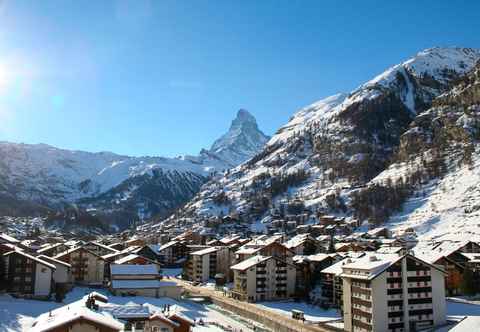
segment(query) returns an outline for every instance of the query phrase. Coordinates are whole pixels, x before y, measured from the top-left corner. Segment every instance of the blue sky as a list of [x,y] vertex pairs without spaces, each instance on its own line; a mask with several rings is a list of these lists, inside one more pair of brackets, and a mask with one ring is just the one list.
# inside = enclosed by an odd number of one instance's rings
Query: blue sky
[[94,151],[109,151],[132,155],[163,155],[194,154],[225,132],[238,109],[245,108],[255,115],[263,131],[271,135],[298,109],[331,94],[351,90],[390,66],[406,59],[422,49],[434,46],[460,46],[480,48],[480,1],[324,1],[264,0],[172,1],[124,0],[110,1],[68,0],[50,1],[0,0],[0,140],[30,143],[45,143],[64,148]]

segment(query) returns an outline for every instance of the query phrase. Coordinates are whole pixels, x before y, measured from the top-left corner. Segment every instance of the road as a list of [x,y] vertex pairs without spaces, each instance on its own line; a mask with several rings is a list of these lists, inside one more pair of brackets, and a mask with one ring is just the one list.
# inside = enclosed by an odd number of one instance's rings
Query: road
[[253,315],[259,315],[263,318],[282,325],[292,331],[299,332],[317,332],[342,331],[340,329],[328,326],[323,323],[306,323],[299,321],[278,313],[258,306],[250,303],[239,301],[223,295],[223,292],[203,287],[194,286],[190,283],[180,279],[172,278],[170,279],[175,282],[191,294],[209,298],[216,301],[215,302],[220,306],[229,311],[229,306],[248,312]]

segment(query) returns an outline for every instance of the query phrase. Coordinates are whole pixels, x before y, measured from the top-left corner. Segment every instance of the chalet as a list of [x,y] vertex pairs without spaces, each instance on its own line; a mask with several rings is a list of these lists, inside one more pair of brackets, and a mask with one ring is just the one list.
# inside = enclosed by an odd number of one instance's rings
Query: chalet
[[105,280],[105,268],[104,270],[105,261],[101,256],[89,250],[82,246],[70,249],[53,257],[58,260],[65,262],[71,265],[71,269],[74,282],[78,284],[97,285],[102,285]]
[[467,240],[466,241],[456,242],[446,241],[436,244],[428,245],[425,247],[416,247],[414,250],[415,256],[431,264],[434,264],[442,267],[446,271],[445,284],[446,293],[450,296],[462,295],[461,284],[465,267],[467,266],[469,261],[468,254],[471,253],[480,252],[480,247],[477,243]]
[[158,261],[161,265],[167,267],[171,267],[180,266],[183,262],[187,255],[188,250],[185,242],[181,241],[171,241],[162,245],[148,245],[143,247],[139,250],[136,253],[152,260]]
[[276,236],[270,236],[272,237],[265,236],[252,240],[239,248],[235,253],[235,261],[240,262],[244,260],[257,255],[268,256],[275,256],[285,260],[288,263],[292,264],[292,257],[294,256],[294,252],[281,243],[284,236],[278,235]]
[[287,248],[291,250],[297,255],[310,255],[314,254],[323,250],[323,248],[320,243],[320,242],[308,234],[300,234],[295,236],[283,244],[287,247]]
[[36,319],[29,331],[32,332],[80,331],[90,331],[115,332],[124,331],[124,324],[107,314],[100,313],[85,307],[71,308],[68,305],[60,308],[43,314]]
[[44,255],[40,255],[36,258],[38,258],[51,264],[55,266],[55,270],[53,274],[53,279],[56,284],[61,284],[70,285],[73,281],[71,270],[71,265],[63,261]]
[[309,292],[319,284],[321,279],[321,271],[337,262],[341,257],[336,254],[328,254],[321,253],[313,255],[298,255],[293,257],[293,262],[297,269],[296,280],[296,290],[297,296],[303,297],[308,296]]
[[[86,296],[84,299],[48,312],[42,314],[35,319],[29,331],[34,332],[86,331],[115,332],[124,331],[124,324],[113,317],[110,313],[94,309],[98,307],[93,299],[93,303],[87,306],[90,300],[85,301]],[[89,296],[88,298],[94,299]]]
[[37,298],[48,298],[50,297],[53,285],[53,276],[56,269],[54,265],[37,257],[28,254],[22,251],[12,251],[3,255],[6,265],[6,278],[7,290],[8,292],[16,295]]

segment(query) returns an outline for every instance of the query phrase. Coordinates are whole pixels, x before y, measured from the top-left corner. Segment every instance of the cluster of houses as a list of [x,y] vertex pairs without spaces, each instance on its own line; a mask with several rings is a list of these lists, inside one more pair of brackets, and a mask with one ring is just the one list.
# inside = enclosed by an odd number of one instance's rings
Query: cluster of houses
[[36,318],[32,325],[31,332],[61,331],[80,331],[84,332],[97,331],[113,332],[124,331],[178,332],[189,332],[196,323],[181,312],[178,307],[165,304],[161,309],[147,303],[141,305],[135,304],[118,305],[109,303],[109,298],[96,292],[92,292],[81,299],[75,302],[45,313]]
[[162,278],[160,263],[136,253],[144,247],[143,241],[137,239],[125,242],[120,246],[116,244],[107,245],[99,242],[71,241],[40,244],[38,240],[21,241],[0,232],[0,274],[1,288],[8,293],[17,297],[41,299],[49,299],[54,295],[64,294],[75,285],[80,285],[92,287],[106,287],[115,295],[135,295],[178,298],[181,296],[181,288],[174,283]]
[[[204,227],[199,230],[177,227],[160,234],[139,230],[132,239],[120,234],[92,241],[60,241],[18,240],[5,234],[0,234],[0,252],[3,264],[0,275],[5,290],[16,296],[46,298],[75,284],[108,288],[112,294],[180,298],[182,289],[175,283],[162,277],[161,268],[182,268],[181,277],[199,286],[213,282],[229,296],[242,301],[255,302],[293,299],[305,299],[321,306],[339,308],[343,314],[345,331],[412,331],[444,324],[446,317],[445,296],[462,295],[465,271],[469,270],[474,284],[480,282],[480,244],[470,241],[449,241],[417,243],[414,234],[408,230],[395,236],[386,228],[380,227],[364,232],[351,232],[357,226],[333,217],[322,216],[322,223],[313,225],[302,223],[286,232],[255,235],[242,233],[220,236]],[[293,223],[285,226],[290,229]]]
[[480,244],[470,241],[447,241],[418,244],[409,232],[394,238],[387,228],[379,227],[366,232],[356,232],[347,236],[325,235],[314,236],[312,232],[300,233],[288,238],[283,234],[257,236],[249,239],[231,235],[223,238],[213,238],[188,253],[183,272],[184,278],[198,284],[214,281],[220,287],[230,282],[229,295],[236,299],[250,302],[280,300],[295,298],[307,299],[322,306],[337,307],[343,312],[345,331],[414,331],[443,325],[446,321],[446,296],[462,294],[462,278],[465,268],[473,271],[474,284],[480,282]]

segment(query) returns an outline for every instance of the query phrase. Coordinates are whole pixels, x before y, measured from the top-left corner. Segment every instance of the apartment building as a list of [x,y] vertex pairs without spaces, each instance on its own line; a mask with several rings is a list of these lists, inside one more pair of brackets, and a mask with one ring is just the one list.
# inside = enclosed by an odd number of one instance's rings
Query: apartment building
[[232,296],[237,299],[252,302],[285,299],[295,296],[296,269],[294,265],[286,263],[284,260],[274,256],[265,256],[257,255],[241,262],[231,267],[234,272],[234,287],[232,292]]
[[402,332],[415,331],[441,325],[446,322],[445,286],[445,272],[440,268],[419,259],[411,255],[404,255],[371,253],[342,265],[344,327],[346,331],[381,331]]
[[217,273],[221,273],[227,277],[229,272],[230,260],[230,251],[228,247],[221,246],[219,247],[210,247],[190,253],[184,268],[184,275],[189,280],[197,282],[206,282],[211,279],[214,279]]
[[[163,266],[168,267],[181,265],[182,261],[187,255],[188,250],[185,242],[179,241],[171,241],[162,245],[149,245],[141,249],[138,254],[142,255],[146,254],[146,257],[153,259],[153,257]],[[150,254],[153,253],[154,255]]]
[[76,247],[59,254],[53,258],[67,263],[71,265],[71,270],[74,282],[79,284],[96,285],[100,285],[104,283],[105,279],[105,260],[99,255],[86,249],[85,247]]
[[16,295],[37,298],[48,298],[51,294],[53,286],[53,275],[56,269],[54,265],[41,259],[28,254],[22,251],[11,251],[3,255],[6,265],[6,278],[7,290],[8,292]]

